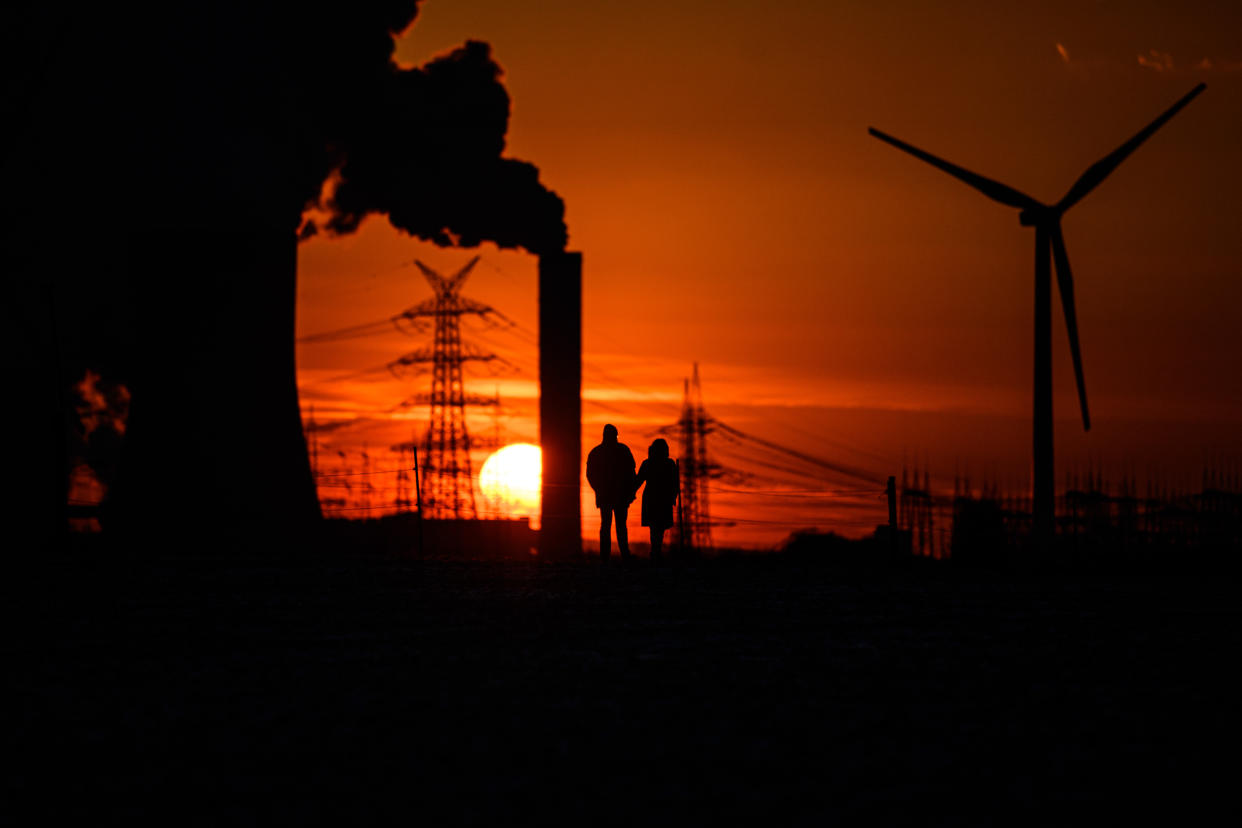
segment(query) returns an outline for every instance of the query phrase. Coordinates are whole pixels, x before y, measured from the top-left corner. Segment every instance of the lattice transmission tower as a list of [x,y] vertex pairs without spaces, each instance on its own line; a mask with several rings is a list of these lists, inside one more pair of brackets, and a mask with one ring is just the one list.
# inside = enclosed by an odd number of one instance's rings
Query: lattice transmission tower
[[697,362],[695,362],[692,379],[685,380],[682,413],[677,425],[681,443],[679,463],[681,475],[681,511],[679,527],[679,545],[689,551],[710,550],[713,546],[707,481],[716,471],[716,466],[708,460],[706,437],[713,429],[713,419],[705,412]]
[[423,443],[423,457],[419,465],[424,474],[423,506],[428,518],[478,518],[471,449],[482,444],[470,438],[465,413],[466,405],[497,405],[498,399],[464,393],[463,364],[471,361],[489,363],[500,359],[461,339],[461,317],[470,314],[484,318],[501,315],[491,307],[461,296],[460,288],[479,259],[476,255],[452,277],[445,277],[418,261],[414,262],[434,291],[434,297],[406,310],[398,316],[417,330],[421,319],[434,319],[434,344],[431,349],[421,348],[406,354],[388,365],[399,377],[403,370],[418,370],[428,363],[432,366],[432,383],[430,393],[415,394],[401,405],[429,404],[429,423]]

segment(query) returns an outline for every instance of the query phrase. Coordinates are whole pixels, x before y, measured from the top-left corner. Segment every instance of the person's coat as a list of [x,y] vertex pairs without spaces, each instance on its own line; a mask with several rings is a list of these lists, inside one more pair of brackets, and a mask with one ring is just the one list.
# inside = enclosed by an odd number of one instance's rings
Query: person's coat
[[596,495],[596,507],[600,508],[628,506],[635,498],[636,487],[634,483],[635,463],[632,452],[625,444],[617,442],[605,442],[592,449],[587,458],[587,478]]
[[643,462],[638,473],[636,487],[645,484],[642,500],[641,515],[641,525],[659,529],[667,529],[674,526],[673,506],[680,492],[679,470],[674,459],[666,458],[649,458]]

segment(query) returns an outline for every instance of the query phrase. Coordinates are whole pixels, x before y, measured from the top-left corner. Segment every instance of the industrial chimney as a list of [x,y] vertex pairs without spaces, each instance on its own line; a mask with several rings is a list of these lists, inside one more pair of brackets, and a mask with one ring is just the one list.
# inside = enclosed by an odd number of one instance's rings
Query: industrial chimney
[[554,252],[541,255],[539,261],[539,321],[540,439],[543,461],[541,504],[540,553],[547,559],[568,559],[580,556],[582,531],[580,481],[582,458],[581,434],[582,318],[582,255],[578,252]]

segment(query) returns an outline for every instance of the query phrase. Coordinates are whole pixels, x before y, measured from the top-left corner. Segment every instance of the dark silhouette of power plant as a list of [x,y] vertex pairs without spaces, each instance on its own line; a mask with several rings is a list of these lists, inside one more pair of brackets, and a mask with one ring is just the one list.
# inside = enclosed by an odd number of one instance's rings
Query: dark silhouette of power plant
[[[332,14],[254,14],[248,4],[227,0],[199,9],[174,9],[153,17],[140,7],[74,9],[72,28],[48,9],[12,20],[13,99],[19,129],[13,130],[9,234],[14,284],[36,286],[17,297],[23,315],[36,327],[18,382],[38,404],[23,412],[22,431],[33,436],[21,466],[38,470],[39,482],[25,488],[14,511],[43,542],[54,543],[65,525],[64,388],[92,368],[131,391],[132,404],[116,478],[103,509],[105,530],[151,550],[183,528],[186,502],[221,503],[211,524],[195,537],[262,548],[313,538],[320,513],[300,418],[294,356],[298,242],[319,233],[351,234],[368,215],[384,216],[399,231],[442,246],[476,247],[486,241],[558,258],[568,242],[563,203],[529,162],[504,156],[511,102],[488,44],[472,40],[417,67],[399,67],[393,60],[395,39],[419,14],[414,0],[339,9]],[[76,227],[76,243],[50,267],[34,251],[56,248],[65,228],[39,217],[64,214],[74,203],[67,195],[106,192],[118,169],[125,169],[125,186],[115,191],[112,209]],[[51,42],[68,55],[89,49],[97,36],[115,46],[91,65],[91,83],[83,83],[79,66],[52,58]],[[167,485],[170,446],[193,472],[178,486]],[[107,118],[114,127],[82,143],[80,124]],[[73,331],[73,351],[54,348],[57,331]]]
[[1201,83],[1118,148],[1089,167],[1057,203],[1047,205],[1013,188],[960,167],[873,128],[868,129],[871,135],[938,168],[978,190],[993,200],[1021,210],[1020,224],[1035,227],[1035,286],[1033,442],[1033,528],[1037,548],[1046,550],[1054,538],[1055,498],[1052,398],[1050,252],[1056,263],[1057,280],[1067,327],[1084,429],[1089,430],[1090,424],[1075,312],[1072,275],[1060,227],[1061,216],[1096,187],[1141,144],[1204,89],[1206,85]]

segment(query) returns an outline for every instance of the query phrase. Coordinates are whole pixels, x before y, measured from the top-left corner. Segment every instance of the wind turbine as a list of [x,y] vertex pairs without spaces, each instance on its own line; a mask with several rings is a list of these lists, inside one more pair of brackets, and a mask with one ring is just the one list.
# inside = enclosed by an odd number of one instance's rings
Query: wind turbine
[[1051,337],[1051,304],[1050,253],[1055,262],[1059,291],[1065,316],[1084,428],[1091,430],[1079,343],[1071,272],[1060,225],[1061,216],[1108,177],[1134,150],[1206,88],[1206,84],[1201,83],[1118,148],[1089,167],[1058,202],[1049,206],[1013,188],[960,167],[873,128],[868,130],[871,135],[940,169],[1002,204],[1020,209],[1020,225],[1035,227],[1035,284],[1033,474],[1033,516],[1036,546],[1040,551],[1049,549],[1054,529],[1054,502]]

